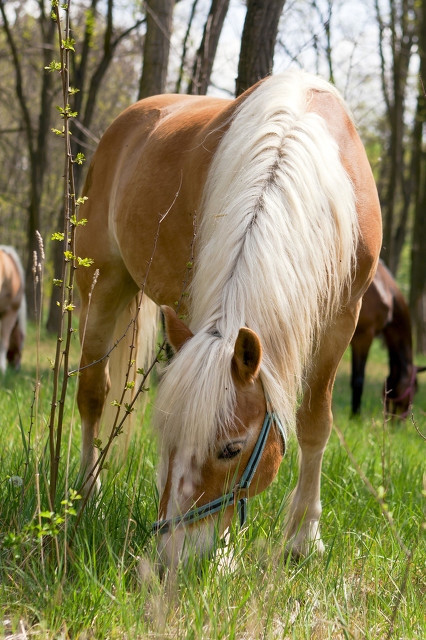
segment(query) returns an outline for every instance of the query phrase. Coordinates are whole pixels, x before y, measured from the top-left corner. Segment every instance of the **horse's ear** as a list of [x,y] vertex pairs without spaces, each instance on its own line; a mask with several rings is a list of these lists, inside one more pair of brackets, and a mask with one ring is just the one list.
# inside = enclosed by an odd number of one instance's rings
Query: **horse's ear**
[[165,306],[161,306],[161,310],[164,316],[166,332],[168,341],[175,351],[179,351],[185,342],[190,339],[193,335],[189,328],[185,325],[183,321],[179,319],[175,311],[171,307],[163,305]]
[[253,381],[258,376],[260,368],[262,356],[262,349],[260,341],[256,333],[248,328],[240,328],[234,349],[234,354],[232,360],[233,371],[243,383],[248,383]]

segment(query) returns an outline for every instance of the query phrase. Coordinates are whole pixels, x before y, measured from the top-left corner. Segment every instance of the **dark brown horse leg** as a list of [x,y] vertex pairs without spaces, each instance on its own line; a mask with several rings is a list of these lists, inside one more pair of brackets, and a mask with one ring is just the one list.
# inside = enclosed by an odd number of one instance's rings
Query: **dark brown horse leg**
[[354,308],[339,317],[332,330],[327,332],[323,339],[307,380],[305,394],[297,415],[297,435],[300,451],[300,462],[298,482],[292,495],[290,507],[287,518],[285,535],[287,540],[287,550],[296,557],[304,556],[314,549],[320,552],[324,549],[319,530],[319,521],[321,513],[320,488],[321,471],[323,455],[332,429],[332,393],[336,372],[342,356],[350,340],[355,327],[358,311]]
[[374,336],[368,332],[356,332],[353,337],[351,344],[352,356],[351,386],[352,394],[352,416],[360,415],[361,401],[363,391],[365,375],[365,368],[369,352]]

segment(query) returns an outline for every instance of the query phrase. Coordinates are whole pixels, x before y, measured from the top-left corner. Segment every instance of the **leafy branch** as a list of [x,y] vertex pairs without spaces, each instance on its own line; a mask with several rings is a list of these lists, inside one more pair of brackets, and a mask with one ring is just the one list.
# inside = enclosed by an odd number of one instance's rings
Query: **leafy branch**
[[60,73],[62,88],[62,104],[57,109],[62,120],[62,130],[54,129],[54,133],[62,135],[64,142],[64,156],[63,231],[54,233],[51,238],[63,243],[63,257],[61,278],[55,279],[54,284],[61,290],[58,305],[61,310],[57,336],[55,357],[53,367],[53,386],[49,424],[50,478],[49,499],[52,512],[56,503],[59,468],[61,453],[65,402],[69,379],[69,357],[72,335],[74,331],[72,324],[74,309],[74,277],[76,263],[87,266],[91,263],[89,258],[78,259],[75,255],[75,230],[78,224],[85,224],[84,220],[77,222],[78,207],[84,203],[85,199],[76,197],[73,164],[83,164],[85,157],[81,153],[74,159],[72,155],[70,137],[70,120],[76,117],[78,113],[70,109],[69,97],[77,91],[70,87],[70,57],[75,51],[74,47],[75,43],[70,34],[70,2],[59,6],[58,0],[52,0],[52,20],[56,23],[60,62],[54,61],[45,69],[49,72],[55,71]]

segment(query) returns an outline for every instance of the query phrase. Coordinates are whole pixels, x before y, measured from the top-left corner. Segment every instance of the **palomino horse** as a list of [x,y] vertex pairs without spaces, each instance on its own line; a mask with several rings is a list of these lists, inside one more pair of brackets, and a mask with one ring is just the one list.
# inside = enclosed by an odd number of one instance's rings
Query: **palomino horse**
[[0,343],[0,372],[5,374],[7,362],[15,369],[20,369],[22,351],[25,337],[26,323],[26,304],[24,286],[24,272],[19,258],[16,251],[11,246],[0,245],[0,320],[1,324]]
[[[297,555],[324,548],[319,534],[321,461],[332,426],[331,398],[336,369],[355,329],[362,297],[375,272],[381,241],[381,217],[376,189],[366,155],[348,111],[336,90],[323,80],[300,72],[292,72],[264,79],[235,100],[185,95],[160,95],[140,101],[123,112],[104,133],[89,170],[85,190],[88,200],[81,212],[88,224],[77,227],[77,256],[93,258],[93,266],[76,270],[82,301],[81,319],[82,351],[78,401],[82,422],[82,474],[90,483],[99,453],[94,444],[110,382],[106,357],[118,336],[115,329],[117,317],[142,286],[148,298],[163,306],[168,338],[176,353],[159,384],[154,421],[160,442],[159,519],[155,524],[161,561],[172,567],[193,552],[207,553],[230,524],[236,504],[265,489],[275,477],[284,452],[283,432],[296,428],[300,449],[300,473],[288,513],[285,533],[289,550]],[[185,322],[171,308],[181,299]],[[188,274],[192,276],[188,297],[183,295]],[[100,273],[93,287],[95,268]]]
[[408,305],[393,277],[382,261],[380,261],[374,279],[364,295],[356,330],[351,342],[352,358],[352,374],[351,378],[352,398],[352,412],[355,416],[360,413],[361,401],[364,383],[366,361],[373,339],[381,334],[387,347],[389,358],[389,373],[384,386],[385,409],[388,414],[397,415],[403,419],[407,417],[417,389],[417,373],[426,370],[426,367],[417,367],[413,362],[411,320]]

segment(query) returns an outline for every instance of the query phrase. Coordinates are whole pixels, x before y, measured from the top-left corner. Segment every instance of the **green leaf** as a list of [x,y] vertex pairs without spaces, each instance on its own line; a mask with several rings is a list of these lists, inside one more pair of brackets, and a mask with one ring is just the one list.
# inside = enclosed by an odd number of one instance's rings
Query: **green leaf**
[[63,118],[66,117],[70,118],[75,117],[79,114],[78,113],[77,111],[71,111],[70,105],[66,105],[66,107],[56,106],[57,111],[60,113]]
[[54,514],[54,512],[48,511],[44,511],[39,513],[40,517],[43,518],[51,519]]
[[62,45],[65,49],[70,50],[75,52],[75,47],[74,49],[75,41],[73,38],[67,38],[63,40],[62,41]]
[[[83,218],[79,220],[76,219],[78,218],[75,215],[71,216],[70,221],[73,226],[85,226],[87,223],[87,219]],[[81,205],[84,204],[87,199],[87,197],[83,197],[85,198],[79,198],[76,202],[77,205]]]
[[93,264],[94,260],[90,258],[83,258],[77,257],[77,261],[79,266],[88,267]]
[[53,60],[54,61],[51,61],[49,65],[44,67],[44,69],[51,72],[54,71],[60,71],[61,69],[61,63]]
[[75,160],[74,160],[76,164],[80,165],[84,164],[84,163],[86,159],[83,153],[80,152],[76,154]]

